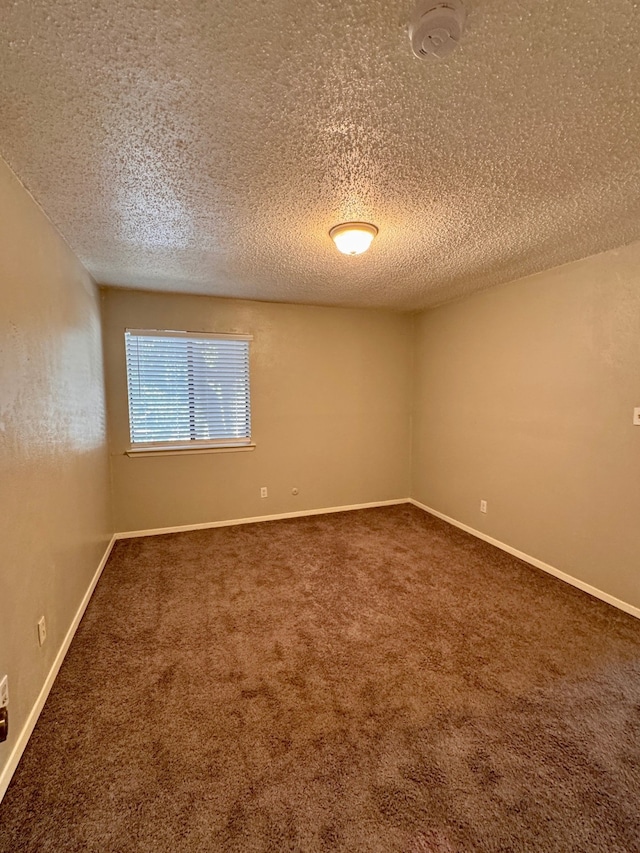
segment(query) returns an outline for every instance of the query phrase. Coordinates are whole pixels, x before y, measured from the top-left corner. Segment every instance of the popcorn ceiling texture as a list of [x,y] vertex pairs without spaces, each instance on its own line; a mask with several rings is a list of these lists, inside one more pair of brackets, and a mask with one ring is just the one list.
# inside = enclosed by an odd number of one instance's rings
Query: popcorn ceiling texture
[[[13,0],[0,8],[0,152],[48,213],[97,281],[110,285],[286,301],[418,309],[640,239],[640,4],[626,0],[557,2],[536,0],[467,0],[467,27],[459,48],[445,60],[422,61],[413,57],[406,30],[414,3],[406,0],[285,0],[233,2],[90,0]],[[381,230],[368,254],[355,258],[340,257],[327,234],[332,224],[351,219],[372,220]]]

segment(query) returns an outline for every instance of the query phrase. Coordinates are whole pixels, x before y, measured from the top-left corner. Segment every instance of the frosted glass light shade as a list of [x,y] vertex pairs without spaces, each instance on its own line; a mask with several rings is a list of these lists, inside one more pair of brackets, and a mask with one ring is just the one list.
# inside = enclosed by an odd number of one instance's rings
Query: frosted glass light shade
[[337,225],[332,228],[329,233],[331,237],[334,241],[338,250],[342,253],[348,255],[357,255],[367,251],[378,231],[377,227],[371,224],[362,222],[350,222]]

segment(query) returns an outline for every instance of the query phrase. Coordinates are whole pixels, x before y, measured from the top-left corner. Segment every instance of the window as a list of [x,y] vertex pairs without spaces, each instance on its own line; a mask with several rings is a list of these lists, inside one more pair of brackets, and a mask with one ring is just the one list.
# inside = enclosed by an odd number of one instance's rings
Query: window
[[194,448],[249,445],[251,440],[249,365],[249,349],[251,336],[227,335],[167,331],[127,330],[125,336],[131,449]]

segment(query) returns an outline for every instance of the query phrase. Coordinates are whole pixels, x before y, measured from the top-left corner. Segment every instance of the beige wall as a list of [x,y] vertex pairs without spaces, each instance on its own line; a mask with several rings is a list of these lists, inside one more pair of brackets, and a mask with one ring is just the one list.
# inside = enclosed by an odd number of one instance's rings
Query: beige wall
[[[543,273],[417,316],[414,388],[413,472],[412,494],[417,500],[635,606],[640,606],[640,427],[631,425],[633,408],[640,405],[640,243]],[[480,498],[488,501],[488,515],[479,513]]]
[[[108,461],[105,432],[104,395],[98,291],[85,270],[5,164],[0,159],[0,469],[0,675],[9,674],[10,698],[10,738],[0,746],[0,776],[100,561],[110,536]],[[41,649],[37,640],[37,620],[45,614],[49,637]]]
[[[403,498],[409,492],[411,317],[390,312],[260,303],[191,296],[154,294],[110,289],[102,292],[111,458],[116,527],[121,532]],[[126,327],[254,334],[251,356],[252,425],[255,451],[135,458],[124,455],[129,444],[124,344]],[[258,490],[266,484],[270,497],[261,500]],[[290,493],[294,486],[300,490],[296,498]]]

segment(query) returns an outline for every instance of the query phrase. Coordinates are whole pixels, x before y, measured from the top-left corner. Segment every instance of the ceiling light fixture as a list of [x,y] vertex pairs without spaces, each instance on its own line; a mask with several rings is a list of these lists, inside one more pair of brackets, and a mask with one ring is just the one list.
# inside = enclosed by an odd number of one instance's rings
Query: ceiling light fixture
[[350,222],[337,225],[332,228],[329,233],[339,251],[344,254],[349,255],[358,255],[364,253],[370,247],[371,243],[378,232],[378,228],[370,223],[360,222]]

